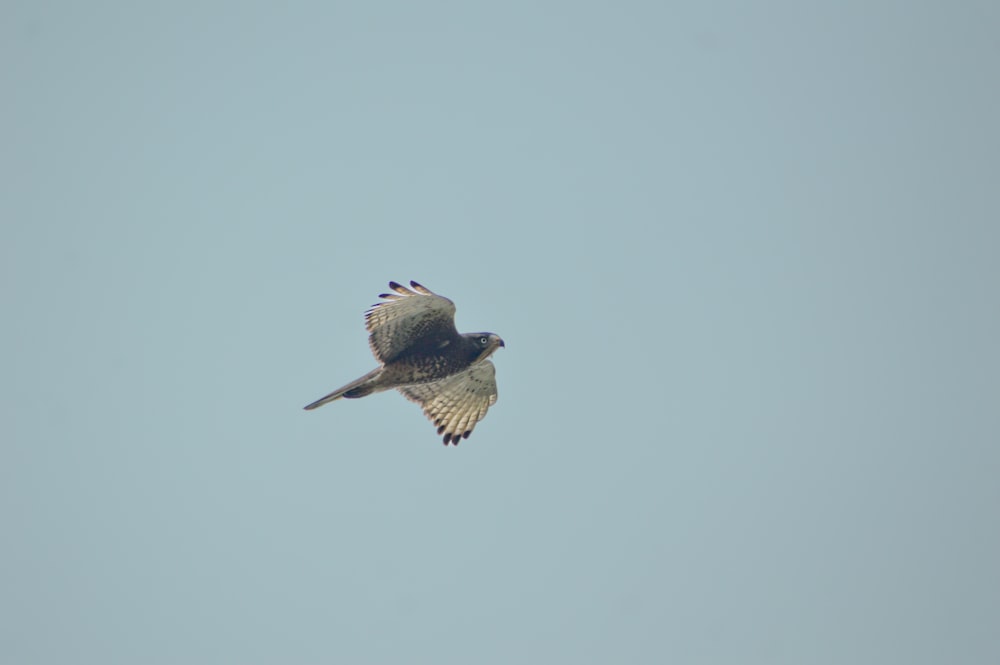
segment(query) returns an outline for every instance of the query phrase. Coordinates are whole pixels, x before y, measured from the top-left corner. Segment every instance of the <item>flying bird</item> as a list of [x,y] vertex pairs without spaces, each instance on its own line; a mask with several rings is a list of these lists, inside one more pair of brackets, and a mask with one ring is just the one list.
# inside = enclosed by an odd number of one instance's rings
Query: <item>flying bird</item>
[[365,315],[370,349],[381,366],[303,408],[311,410],[341,398],[359,398],[377,392],[396,388],[408,399],[420,405],[425,415],[434,423],[446,446],[467,438],[497,399],[494,364],[488,358],[505,343],[497,334],[487,332],[459,334],[454,323],[455,305],[450,299],[436,294],[412,280],[410,289],[396,282],[388,282],[393,293],[379,295],[383,300],[370,308]]

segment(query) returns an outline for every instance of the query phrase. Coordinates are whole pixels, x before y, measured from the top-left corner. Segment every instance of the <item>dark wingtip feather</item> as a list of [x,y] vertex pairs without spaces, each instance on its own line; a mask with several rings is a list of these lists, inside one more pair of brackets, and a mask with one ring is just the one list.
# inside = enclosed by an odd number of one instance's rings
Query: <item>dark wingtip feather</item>
[[432,291],[423,285],[419,283],[414,280],[411,280],[410,283],[413,288],[417,293],[429,296],[435,295]]

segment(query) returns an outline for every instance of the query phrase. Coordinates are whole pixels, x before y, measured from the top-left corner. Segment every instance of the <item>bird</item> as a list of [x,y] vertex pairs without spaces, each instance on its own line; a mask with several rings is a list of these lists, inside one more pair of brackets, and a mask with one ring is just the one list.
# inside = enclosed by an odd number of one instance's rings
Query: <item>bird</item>
[[495,378],[495,365],[488,359],[497,349],[506,347],[502,338],[489,332],[459,334],[454,321],[456,307],[452,301],[412,280],[409,288],[390,280],[391,293],[379,294],[381,300],[364,313],[371,351],[380,367],[303,407],[309,411],[342,398],[358,398],[395,388],[409,400],[418,404],[443,438],[444,445],[458,445],[461,440],[468,438],[477,424],[497,400],[498,393]]

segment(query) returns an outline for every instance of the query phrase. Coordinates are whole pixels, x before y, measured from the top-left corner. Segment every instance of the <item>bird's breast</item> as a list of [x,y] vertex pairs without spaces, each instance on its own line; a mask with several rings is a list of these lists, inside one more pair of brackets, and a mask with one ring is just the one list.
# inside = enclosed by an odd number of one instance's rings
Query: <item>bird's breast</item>
[[386,378],[399,385],[429,382],[439,380],[466,369],[469,365],[468,361],[451,354],[419,354],[400,358],[385,366]]

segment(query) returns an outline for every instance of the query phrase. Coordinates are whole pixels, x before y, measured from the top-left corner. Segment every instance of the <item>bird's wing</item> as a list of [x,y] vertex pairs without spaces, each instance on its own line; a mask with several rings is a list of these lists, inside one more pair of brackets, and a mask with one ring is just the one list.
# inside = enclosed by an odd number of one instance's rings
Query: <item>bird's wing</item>
[[428,289],[411,280],[412,290],[395,282],[388,283],[394,293],[380,295],[384,300],[372,306],[365,314],[366,328],[370,332],[369,343],[373,355],[382,363],[389,363],[405,350],[430,339],[450,340],[458,335],[454,322],[455,306],[451,300],[433,293]]
[[497,400],[497,389],[495,379],[495,367],[491,361],[482,361],[459,373],[438,381],[401,387],[397,389],[408,399],[421,405],[424,413],[438,428],[438,434],[444,434],[444,444],[453,443],[457,445],[462,438],[468,438],[478,421],[485,417],[488,410]]

